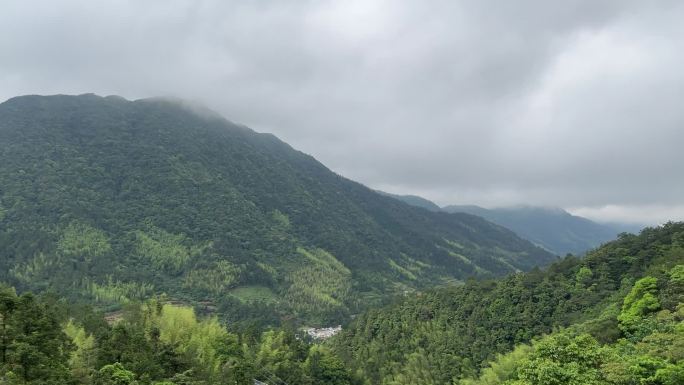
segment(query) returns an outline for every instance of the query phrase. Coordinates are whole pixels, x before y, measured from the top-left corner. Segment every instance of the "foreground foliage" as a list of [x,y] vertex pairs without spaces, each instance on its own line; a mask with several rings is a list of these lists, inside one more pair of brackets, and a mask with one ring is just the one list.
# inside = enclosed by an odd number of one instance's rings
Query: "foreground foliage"
[[[88,306],[71,305],[50,295],[16,294],[11,288],[0,289],[0,384],[190,385],[227,384],[251,384],[255,379],[270,384],[372,384],[395,385],[422,384],[481,385],[678,385],[684,382],[684,224],[671,223],[656,229],[645,229],[639,236],[625,235],[580,260],[568,257],[544,271],[539,270],[494,281],[470,282],[461,287],[435,290],[407,298],[394,305],[362,314],[338,336],[322,344],[313,344],[285,329],[230,331],[215,317],[197,317],[192,309],[160,298],[127,304],[125,311],[108,323]],[[325,253],[309,254],[332,271],[343,272]]]
[[128,306],[122,318],[110,325],[98,314],[86,307],[69,307],[62,301],[25,294],[18,296],[10,288],[2,288],[0,295],[0,384],[24,384],[165,385],[252,384],[255,378],[269,383],[326,384],[350,385],[351,374],[327,347],[311,344],[296,338],[292,331],[274,330],[258,335],[235,334],[228,331],[214,318],[198,319],[191,308],[164,303],[158,300]]
[[670,223],[660,228],[644,230],[640,235],[622,235],[619,239],[592,252],[583,260],[569,257],[542,271],[517,274],[495,281],[469,282],[461,287],[433,291],[410,297],[391,306],[368,312],[357,318],[334,342],[335,349],[356,374],[374,384],[514,384],[518,385],[567,384],[681,384],[684,345],[684,223]]

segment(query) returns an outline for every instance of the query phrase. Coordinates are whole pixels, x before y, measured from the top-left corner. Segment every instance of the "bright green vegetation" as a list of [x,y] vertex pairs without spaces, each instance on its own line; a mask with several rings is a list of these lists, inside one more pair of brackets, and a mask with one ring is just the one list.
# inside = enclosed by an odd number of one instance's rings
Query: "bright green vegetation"
[[220,295],[227,292],[239,282],[240,277],[244,272],[244,266],[237,266],[227,261],[217,261],[214,265],[207,269],[198,269],[189,271],[185,277],[184,284],[188,288],[206,291],[215,295]]
[[471,215],[428,212],[391,199],[333,173],[311,157],[297,151],[270,135],[257,133],[208,113],[199,113],[176,102],[154,99],[131,102],[118,97],[76,96],[22,96],[0,104],[0,256],[0,280],[23,291],[53,291],[73,302],[89,301],[107,309],[163,293],[180,303],[197,304],[216,310],[223,321],[274,325],[293,317],[314,326],[341,321],[396,294],[424,289],[436,283],[466,279],[471,276],[492,277],[551,263],[555,257],[501,227]]
[[653,384],[670,385],[684,383],[684,223],[671,223],[658,228],[645,230],[639,235],[626,235],[591,252],[583,259],[568,257],[543,270],[514,274],[499,280],[471,281],[460,287],[441,289],[415,294],[392,305],[364,313],[332,341],[333,349],[359,377],[373,384],[540,385],[609,385]]
[[37,297],[31,294],[16,295],[12,289],[0,286],[0,385],[198,385],[251,385],[255,379],[272,383],[349,385],[353,379],[351,373],[328,347],[308,343],[283,330],[274,330],[258,334],[238,334],[230,332],[214,317],[198,318],[192,308],[165,303],[157,299],[126,306],[122,319],[111,325],[107,324],[101,314],[94,313],[91,308],[72,306],[51,297]]
[[[0,384],[15,385],[190,385],[253,384],[254,379],[270,384],[343,385],[381,384],[385,385],[424,384],[465,385],[678,385],[684,382],[684,223],[644,230],[639,236],[627,235],[594,251],[583,260],[568,257],[544,270],[515,274],[500,280],[467,282],[463,287],[440,289],[412,295],[393,305],[362,314],[338,336],[317,345],[285,328],[262,331],[252,327],[237,333],[220,322],[216,316],[198,317],[191,307],[174,304],[160,297],[127,304],[118,319],[111,324],[89,306],[75,305],[51,295],[15,294],[15,290],[0,286]],[[331,255],[319,250],[298,251],[317,265],[333,270],[341,268]],[[262,289],[253,287],[234,289],[256,292]]]
[[105,282],[101,284],[94,282],[87,278],[83,279],[82,291],[92,300],[97,304],[106,305],[110,305],[107,307],[117,307],[118,304],[126,304],[132,301],[139,301],[154,294],[154,287],[152,284],[131,282],[125,282],[115,281],[112,276],[108,276]]
[[[678,301],[684,300],[684,282],[675,277],[676,271],[684,271],[684,265],[679,265],[666,273],[667,282],[660,286],[666,293],[661,294],[655,277],[647,276],[636,282],[623,302],[622,308],[617,316],[618,326],[622,338],[603,344],[590,331],[594,328],[589,321],[535,340],[531,345],[520,345],[511,353],[500,355],[484,369],[478,379],[461,380],[461,385],[488,385],[493,384],[520,385],[549,384],[655,384],[672,385],[684,383],[684,303],[680,302],[673,308],[663,307],[658,297],[665,298],[675,294]],[[613,317],[615,312],[612,307],[602,317]]]
[[[183,270],[189,262],[191,258],[191,250],[184,244],[187,243],[184,235],[178,235],[170,234],[163,230],[155,228],[149,234],[142,231],[135,231],[136,243],[134,253],[140,258],[152,264],[154,268],[177,274]],[[192,255],[197,255],[194,251]]]
[[331,254],[321,249],[309,251],[299,247],[296,252],[308,259],[301,268],[291,273],[287,278],[290,284],[286,298],[291,304],[291,306],[298,314],[303,315],[313,312],[320,315],[333,312],[341,306],[348,298],[351,286],[351,272]]
[[229,291],[230,295],[234,296],[244,302],[259,302],[257,301],[270,302],[277,301],[277,297],[272,290],[267,287],[261,286],[248,286],[244,287],[239,287]]
[[105,233],[100,230],[91,227],[86,224],[74,222],[69,225],[63,232],[60,237],[57,244],[57,250],[59,254],[65,257],[72,258],[84,257],[91,263],[93,258],[99,258],[111,252],[111,246],[108,238]]

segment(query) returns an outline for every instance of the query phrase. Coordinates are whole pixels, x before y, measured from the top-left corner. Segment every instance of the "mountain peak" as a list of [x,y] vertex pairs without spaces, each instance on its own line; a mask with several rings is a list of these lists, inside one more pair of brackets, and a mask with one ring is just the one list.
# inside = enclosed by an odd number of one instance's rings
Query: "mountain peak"
[[381,196],[360,184],[340,177],[306,154],[296,151],[270,134],[260,134],[219,117],[184,101],[155,98],[132,101],[91,95],[27,96],[0,104],[0,141],[8,144],[0,154],[2,225],[5,232],[0,234],[0,279],[21,288],[38,289],[45,287],[108,306],[161,292],[177,299],[213,301],[219,309],[229,309],[242,319],[251,317],[256,299],[272,315],[262,322],[276,322],[281,317],[295,317],[315,324],[341,319],[387,295],[476,276],[489,277],[527,269],[553,261],[555,257],[501,227],[471,215],[451,215],[419,209]]

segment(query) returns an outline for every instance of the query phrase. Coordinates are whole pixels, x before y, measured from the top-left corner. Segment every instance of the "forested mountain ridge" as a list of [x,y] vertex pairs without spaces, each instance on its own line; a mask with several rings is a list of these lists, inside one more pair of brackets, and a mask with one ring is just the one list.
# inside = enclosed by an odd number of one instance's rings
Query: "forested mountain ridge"
[[49,289],[75,300],[85,300],[112,307],[163,292],[178,301],[203,302],[231,320],[250,318],[274,324],[282,317],[296,317],[316,324],[339,319],[391,294],[473,276],[495,276],[546,264],[556,258],[501,227],[469,214],[430,213],[383,196],[332,172],[311,157],[297,151],[271,135],[257,133],[208,112],[163,99],[128,101],[120,97],[68,96],[20,96],[0,104],[0,266],[0,279],[23,291]]
[[431,211],[441,211],[451,213],[466,213],[478,216],[514,231],[517,235],[558,255],[565,255],[569,253],[576,255],[580,255],[613,239],[623,232],[638,232],[643,226],[634,224],[600,223],[572,214],[560,208],[532,206],[518,206],[495,208],[485,208],[474,205],[451,205],[440,207],[433,202],[422,197],[411,195],[400,195],[381,192],[383,194],[417,207],[421,207]]
[[442,208],[433,202],[429,200],[419,196],[413,195],[401,195],[389,193],[383,191],[375,190],[380,194],[394,198],[413,206],[420,207],[426,209],[430,211],[437,212],[442,211]]
[[573,215],[562,209],[541,207],[523,206],[488,209],[477,206],[457,206],[451,205],[443,208],[444,212],[456,213],[460,212],[476,215],[510,229],[520,236],[551,251],[561,255],[569,253],[580,255],[613,239],[621,232],[637,232],[642,226],[623,224],[608,224],[598,223],[585,218]]
[[497,280],[467,282],[464,286],[423,292],[381,309],[372,309],[359,317],[332,341],[334,349],[359,376],[374,384],[461,384],[465,385],[642,384],[684,384],[684,223],[669,223],[659,228],[645,229],[638,235],[627,234],[591,252],[583,259],[568,257],[551,265],[548,269],[516,274]]

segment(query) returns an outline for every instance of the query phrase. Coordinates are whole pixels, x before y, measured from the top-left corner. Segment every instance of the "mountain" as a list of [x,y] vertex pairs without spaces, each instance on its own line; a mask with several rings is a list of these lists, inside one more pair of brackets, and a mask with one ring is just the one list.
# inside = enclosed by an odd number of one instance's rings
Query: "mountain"
[[552,208],[523,206],[503,208],[487,209],[476,206],[452,206],[443,207],[444,211],[452,213],[467,213],[479,216],[512,230],[520,236],[555,253],[562,255],[569,253],[580,255],[614,238],[621,232],[638,232],[639,226],[600,224],[585,218],[573,215],[560,208]]
[[292,318],[313,324],[336,322],[396,294],[474,276],[491,277],[551,263],[556,257],[505,229],[471,214],[431,212],[388,198],[330,171],[310,156],[295,150],[272,135],[259,133],[230,122],[209,111],[177,101],[162,99],[128,100],[89,94],[77,96],[27,96],[14,98],[0,104],[0,252],[0,279],[22,291],[53,291],[73,301],[90,301],[105,309],[117,309],[123,304],[163,293],[171,300],[194,305],[230,320],[249,319],[272,324]]
[[381,309],[372,309],[358,317],[331,341],[333,349],[359,377],[376,384],[540,385],[553,384],[682,384],[684,379],[684,223],[670,223],[658,228],[646,228],[638,235],[626,234],[590,252],[582,259],[570,256],[551,265],[548,269],[515,274],[497,280],[471,281],[462,286],[438,289],[414,294]]
[[415,195],[401,195],[379,192],[411,205],[424,208],[431,211],[442,211],[450,213],[466,213],[479,216],[513,231],[521,237],[558,255],[574,254],[580,255],[613,239],[620,233],[624,232],[637,233],[643,226],[624,224],[600,224],[585,218],[573,215],[560,208],[552,208],[529,206],[520,206],[488,209],[473,205],[451,205],[441,208],[430,200]]
[[406,203],[410,205],[423,208],[434,212],[438,212],[442,210],[440,206],[429,200],[419,196],[413,195],[398,195],[376,190],[379,194],[391,197],[397,199]]

